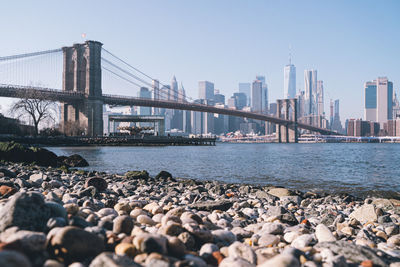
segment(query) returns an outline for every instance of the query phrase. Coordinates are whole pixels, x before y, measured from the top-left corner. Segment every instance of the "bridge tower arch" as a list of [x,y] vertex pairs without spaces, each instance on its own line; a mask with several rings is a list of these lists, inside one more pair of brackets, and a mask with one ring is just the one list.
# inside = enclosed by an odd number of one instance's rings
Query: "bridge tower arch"
[[286,120],[290,120],[294,122],[285,124],[281,124],[277,125],[276,135],[279,143],[288,143],[292,142],[297,143],[298,141],[297,113],[297,99],[277,99],[277,113],[278,117]]
[[85,93],[85,98],[81,101],[76,101],[72,103],[61,103],[61,121],[64,131],[69,127],[74,126],[78,126],[84,129],[86,136],[94,136],[103,135],[103,108],[101,76],[101,55],[102,43],[95,41],[87,41],[82,44],[75,44],[70,47],[63,47],[63,69],[62,90],[65,91]]

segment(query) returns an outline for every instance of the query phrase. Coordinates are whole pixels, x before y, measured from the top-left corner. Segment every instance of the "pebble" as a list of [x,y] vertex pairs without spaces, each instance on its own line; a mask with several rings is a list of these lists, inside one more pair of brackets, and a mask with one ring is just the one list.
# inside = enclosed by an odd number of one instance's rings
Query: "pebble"
[[118,234],[121,233],[130,234],[133,228],[133,222],[132,218],[126,215],[122,215],[124,216],[119,216],[114,219],[113,224],[113,232]]
[[316,226],[315,230],[315,234],[318,241],[319,242],[325,242],[336,241],[336,239],[328,227],[323,224],[320,224]]
[[65,226],[67,227],[60,228],[51,239],[50,244],[54,254],[59,258],[69,261],[80,261],[85,259],[88,257],[96,256],[104,250],[104,244],[102,239],[96,235],[88,232],[79,228],[71,226]]
[[301,192],[284,188],[273,188],[250,185],[226,184],[214,181],[198,181],[173,179],[171,174],[160,175],[158,179],[153,179],[144,172],[132,172],[126,177],[120,175],[91,172],[63,172],[54,168],[35,167],[31,169],[19,164],[0,164],[0,173],[12,172],[19,175],[9,175],[0,185],[0,266],[13,266],[11,260],[19,261],[17,266],[67,266],[71,267],[128,266],[295,266],[313,267],[318,266],[346,266],[349,262],[356,266],[395,266],[400,260],[399,207],[400,201],[374,198],[360,200],[353,197]]

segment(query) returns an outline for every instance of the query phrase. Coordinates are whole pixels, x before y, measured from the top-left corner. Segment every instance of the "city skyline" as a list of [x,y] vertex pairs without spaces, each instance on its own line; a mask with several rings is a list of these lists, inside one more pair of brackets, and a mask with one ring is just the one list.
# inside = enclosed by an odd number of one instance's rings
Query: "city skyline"
[[[7,12],[0,20],[6,26],[3,30],[4,40],[0,45],[2,55],[17,54],[21,52],[36,51],[83,41],[81,34],[85,33],[87,39],[101,40],[110,51],[118,50],[125,60],[156,77],[165,84],[175,75],[184,83],[187,96],[196,97],[198,81],[205,80],[212,81],[222,94],[229,96],[238,91],[238,82],[252,82],[256,74],[265,75],[268,86],[270,103],[283,96],[282,70],[287,63],[287,56],[291,47],[292,61],[297,70],[296,93],[304,88],[302,72],[307,69],[318,69],[320,79],[324,81],[325,107],[329,105],[329,99],[341,99],[341,118],[362,118],[364,111],[364,83],[377,77],[385,76],[393,82],[395,92],[399,91],[400,79],[396,57],[400,52],[396,31],[400,24],[396,14],[400,4],[394,1],[385,1],[383,5],[370,1],[323,3],[308,0],[305,4],[293,1],[285,3],[256,1],[249,3],[234,1],[187,3],[183,1],[153,1],[128,3],[124,5],[108,5],[104,2],[81,3],[79,9],[75,9],[71,3],[53,3],[49,1],[34,3],[23,1],[26,8],[21,11],[19,3],[7,3]],[[368,37],[379,33],[391,37],[391,42],[383,42]],[[256,19],[251,16],[255,10],[269,15],[267,20]],[[317,14],[311,18],[304,15],[305,9]],[[204,20],[204,14],[215,16],[215,21]],[[39,13],[43,15],[41,20],[28,20]],[[237,15],[242,15],[246,23],[236,22]],[[150,12],[155,16],[150,22],[146,17]],[[369,21],[361,20],[361,16],[369,16]],[[278,16],[284,9],[286,18]],[[309,32],[304,30],[305,25],[313,29]],[[230,8],[228,13],[225,9],[227,2]],[[127,17],[122,22],[115,18]],[[258,34],[257,42],[251,37]],[[77,13],[71,20],[70,13]],[[140,22],[146,20],[145,28]],[[168,38],[168,42],[159,41]],[[93,7],[96,12],[89,12]]]

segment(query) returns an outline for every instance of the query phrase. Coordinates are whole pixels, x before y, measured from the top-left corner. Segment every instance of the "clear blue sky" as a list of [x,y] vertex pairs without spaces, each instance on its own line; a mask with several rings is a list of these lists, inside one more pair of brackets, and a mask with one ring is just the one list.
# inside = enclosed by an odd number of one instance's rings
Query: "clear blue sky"
[[[363,116],[363,83],[379,76],[387,76],[393,83],[397,92],[400,85],[400,1],[393,0],[377,1],[362,0],[358,1],[257,1],[210,0],[194,1],[181,0],[105,1],[7,1],[2,4],[0,56],[60,47],[82,41],[81,33],[87,33],[87,39],[102,41],[105,48],[125,59],[133,65],[166,83],[175,75],[179,82],[183,82],[189,96],[197,97],[198,80],[208,80],[215,83],[215,87],[228,96],[237,90],[238,82],[252,82],[258,73],[266,76],[271,100],[283,97],[283,67],[288,61],[288,47],[292,46],[293,62],[297,69],[297,89],[304,87],[303,69],[313,68],[318,70],[318,78],[324,81],[326,103],[331,98],[340,98],[342,122],[346,118]],[[329,107],[325,105],[325,111],[329,113]]]

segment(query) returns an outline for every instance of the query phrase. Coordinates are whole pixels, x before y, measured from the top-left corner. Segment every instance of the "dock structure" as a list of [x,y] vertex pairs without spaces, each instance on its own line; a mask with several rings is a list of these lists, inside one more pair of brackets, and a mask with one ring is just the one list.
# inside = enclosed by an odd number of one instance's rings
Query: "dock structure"
[[132,136],[117,136],[109,137],[105,136],[97,137],[89,137],[85,136],[79,137],[62,136],[52,137],[29,137],[7,136],[0,136],[0,142],[5,142],[12,141],[28,145],[57,146],[215,146],[216,141],[216,137],[196,137],[166,136],[146,136],[142,137]]

